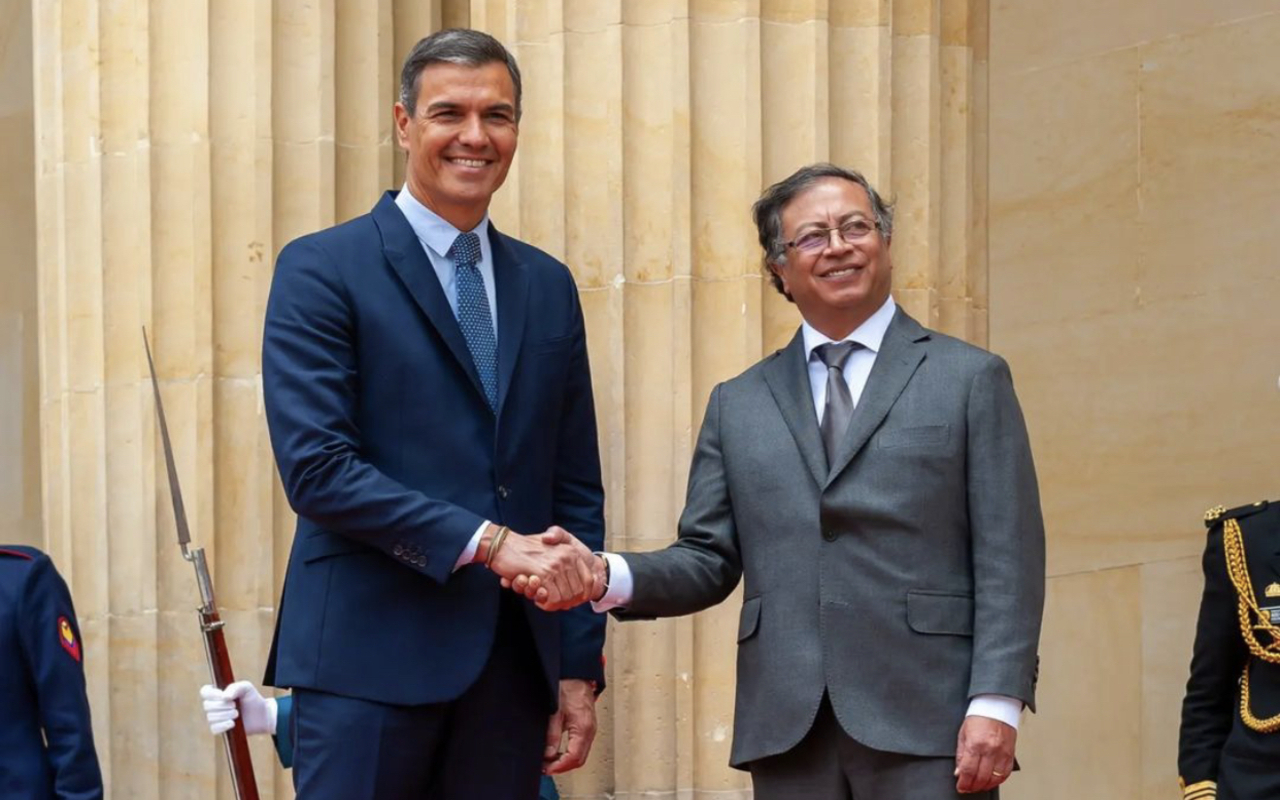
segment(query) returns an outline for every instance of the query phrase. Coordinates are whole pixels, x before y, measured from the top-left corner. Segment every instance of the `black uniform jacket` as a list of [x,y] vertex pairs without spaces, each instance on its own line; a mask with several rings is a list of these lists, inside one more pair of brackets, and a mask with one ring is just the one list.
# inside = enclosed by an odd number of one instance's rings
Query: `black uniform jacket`
[[[1182,715],[1179,748],[1179,768],[1185,799],[1274,800],[1280,797],[1280,732],[1262,733],[1246,724],[1241,713],[1241,677],[1248,668],[1251,717],[1264,721],[1280,714],[1280,665],[1251,655],[1242,631],[1238,607],[1240,592],[1228,573],[1224,531],[1231,519],[1241,527],[1245,563],[1256,602],[1272,623],[1280,627],[1280,503],[1263,502],[1226,511],[1213,510],[1205,516],[1209,531],[1203,562],[1205,583]],[[1263,647],[1273,644],[1273,637],[1250,620],[1249,626]]]

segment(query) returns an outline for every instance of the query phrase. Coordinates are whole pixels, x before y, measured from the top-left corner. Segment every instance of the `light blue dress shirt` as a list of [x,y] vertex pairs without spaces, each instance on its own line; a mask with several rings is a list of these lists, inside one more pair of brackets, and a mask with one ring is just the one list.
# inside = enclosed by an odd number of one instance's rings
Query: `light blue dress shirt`
[[[406,183],[394,200],[409,223],[423,247],[436,273],[455,318],[458,313],[456,264],[447,254],[457,236],[464,232],[458,229],[421,203],[409,190]],[[491,247],[488,235],[489,219],[487,212],[480,222],[472,229],[479,237],[481,255],[477,266],[483,279],[496,338],[497,332],[497,314],[495,280]]]

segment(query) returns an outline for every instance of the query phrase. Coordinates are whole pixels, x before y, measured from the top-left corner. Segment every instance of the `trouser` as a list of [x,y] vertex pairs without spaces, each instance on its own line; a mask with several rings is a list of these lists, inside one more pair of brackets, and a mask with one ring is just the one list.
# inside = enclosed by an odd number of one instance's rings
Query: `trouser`
[[862,745],[842,730],[828,699],[824,696],[813,726],[803,740],[789,751],[753,762],[749,765],[756,800],[998,800],[998,791],[961,795],[956,790],[955,757],[925,757],[884,752]]
[[[504,592],[492,653],[479,678],[461,697],[448,702],[418,706],[395,706],[304,689],[295,690],[293,719],[295,751],[293,774],[297,800],[538,800],[543,748],[550,713],[542,670],[519,597]],[[428,668],[407,663],[405,669]]]

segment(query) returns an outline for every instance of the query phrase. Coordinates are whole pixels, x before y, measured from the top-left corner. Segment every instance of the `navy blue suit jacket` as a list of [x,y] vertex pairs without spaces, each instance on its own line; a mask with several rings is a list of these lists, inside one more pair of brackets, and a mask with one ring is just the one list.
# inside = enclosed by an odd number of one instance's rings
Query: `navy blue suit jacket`
[[[455,699],[478,677],[493,644],[501,589],[496,575],[477,564],[452,572],[459,555],[485,518],[526,534],[561,525],[594,550],[603,547],[603,494],[583,317],[573,278],[563,263],[490,227],[498,311],[498,409],[490,411],[462,333],[423,247],[389,191],[368,215],[293,241],[279,255],[268,302],[263,345],[264,396],[271,439],[283,486],[298,520],[265,680],[270,685],[305,688],[392,704],[423,704]],[[560,678],[602,680],[603,621],[586,607],[552,616],[525,602],[546,681],[549,706],[554,709]]]
[[69,591],[48,556],[33,547],[0,547],[0,797],[9,800],[102,800],[103,784],[93,739],[83,664],[83,645]]

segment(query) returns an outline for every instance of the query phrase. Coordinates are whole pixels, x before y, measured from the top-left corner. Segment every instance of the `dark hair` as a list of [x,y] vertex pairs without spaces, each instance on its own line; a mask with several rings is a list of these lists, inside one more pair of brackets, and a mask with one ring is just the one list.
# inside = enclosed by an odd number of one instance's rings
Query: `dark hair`
[[400,86],[400,101],[411,117],[415,113],[419,90],[419,81],[422,71],[434,63],[448,63],[476,67],[496,62],[505,65],[513,83],[515,99],[515,113],[517,122],[521,116],[522,86],[521,75],[516,60],[500,42],[489,34],[471,29],[451,28],[439,31],[422,39],[412,48],[402,67]]
[[877,228],[886,240],[892,237],[893,205],[883,199],[862,174],[827,162],[822,162],[802,167],[791,175],[767,188],[753,205],[752,212],[761,245],[764,251],[763,265],[776,290],[791,300],[781,279],[773,270],[772,265],[785,265],[786,251],[782,229],[782,211],[795,197],[818,181],[827,178],[837,178],[849,181],[863,187],[870,201]]

